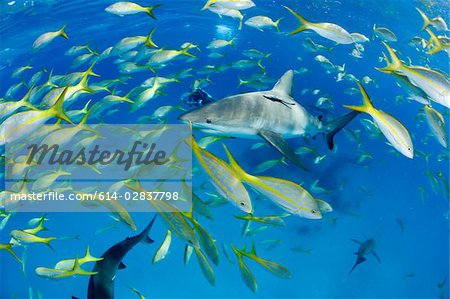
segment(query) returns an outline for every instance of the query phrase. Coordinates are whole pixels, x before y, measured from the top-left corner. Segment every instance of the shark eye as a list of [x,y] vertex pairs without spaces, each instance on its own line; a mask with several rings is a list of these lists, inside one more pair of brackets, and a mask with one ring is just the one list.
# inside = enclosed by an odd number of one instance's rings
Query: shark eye
[[207,118],[206,121],[206,123],[209,123],[207,124],[211,123],[211,120]]

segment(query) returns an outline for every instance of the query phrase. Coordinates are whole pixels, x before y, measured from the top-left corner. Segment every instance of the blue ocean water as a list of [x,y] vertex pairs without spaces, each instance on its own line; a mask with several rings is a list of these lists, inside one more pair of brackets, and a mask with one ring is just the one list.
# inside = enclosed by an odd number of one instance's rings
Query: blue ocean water
[[[230,204],[212,207],[214,221],[199,217],[201,223],[216,241],[221,255],[220,265],[213,267],[216,279],[214,288],[205,279],[195,257],[185,266],[183,261],[185,241],[174,237],[168,257],[152,266],[152,257],[164,238],[167,229],[160,216],[150,234],[155,244],[139,244],[124,258],[126,268],[118,271],[115,280],[116,298],[138,298],[129,287],[134,287],[147,298],[449,298],[448,280],[440,291],[438,284],[449,278],[448,183],[449,168],[448,153],[433,137],[423,116],[422,105],[412,101],[396,101],[397,96],[408,97],[391,75],[381,73],[374,67],[384,67],[386,62],[378,60],[385,49],[380,39],[372,39],[372,25],[387,27],[396,34],[398,41],[390,44],[402,58],[410,57],[413,65],[427,66],[449,74],[448,57],[444,51],[430,56],[408,44],[413,36],[429,37],[421,29],[423,22],[415,6],[432,16],[441,16],[448,22],[449,10],[448,1],[376,1],[372,0],[358,1],[255,1],[256,7],[242,11],[245,20],[252,16],[265,15],[275,20],[282,17],[279,33],[272,29],[260,31],[245,25],[239,30],[239,21],[202,10],[203,1],[164,0],[155,11],[156,21],[142,13],[121,17],[105,12],[105,8],[115,1],[1,1],[0,53],[1,85],[0,95],[4,95],[10,86],[23,80],[27,83],[33,74],[45,68],[57,75],[86,70],[89,63],[72,68],[74,57],[63,54],[72,46],[89,44],[92,49],[101,52],[126,37],[145,35],[156,25],[153,40],[161,47],[178,50],[185,41],[199,46],[200,50],[190,49],[197,59],[177,59],[157,71],[158,76],[166,77],[191,67],[192,75],[166,87],[163,93],[136,112],[130,113],[126,104],[115,107],[118,111],[91,121],[115,124],[135,123],[139,117],[152,114],[155,109],[164,105],[181,105],[191,110],[182,100],[184,94],[189,93],[195,80],[208,77],[212,83],[202,88],[216,99],[257,89],[244,85],[238,86],[239,78],[247,78],[260,71],[258,66],[243,70],[231,68],[205,75],[200,71],[205,65],[224,66],[246,58],[241,52],[253,48],[272,55],[263,61],[264,73],[257,76],[274,79],[263,89],[269,89],[285,71],[305,69],[294,76],[293,97],[314,115],[330,119],[348,113],[343,104],[359,105],[362,101],[359,93],[350,95],[345,91],[358,85],[351,80],[336,81],[337,72],[328,72],[315,58],[322,54],[335,65],[345,66],[343,73],[352,74],[359,80],[368,75],[372,80],[365,87],[376,107],[396,117],[411,133],[416,154],[413,160],[398,154],[382,138],[374,138],[361,120],[371,118],[361,114],[335,137],[335,150],[329,151],[322,137],[290,139],[289,143],[295,148],[305,146],[315,149],[315,153],[303,155],[312,171],[305,172],[292,165],[278,164],[263,174],[283,178],[301,184],[315,196],[330,203],[334,210],[318,221],[292,216],[285,218],[285,227],[271,227],[252,236],[241,237],[243,222],[232,216],[244,214]],[[99,256],[110,246],[136,233],[121,224],[100,234],[96,232],[115,223],[108,213],[48,213],[44,236],[77,237],[53,241],[54,252],[42,244],[14,247],[16,253],[27,260],[24,274],[18,262],[4,250],[0,252],[0,298],[9,298],[67,298],[71,296],[86,298],[89,276],[80,276],[54,280],[45,279],[34,274],[36,267],[52,267],[58,260],[83,255],[88,244],[93,255]],[[282,5],[290,7],[312,21],[336,23],[349,31],[362,33],[371,39],[364,47],[361,59],[351,56],[354,45],[338,45],[309,31],[287,36],[299,23]],[[259,284],[255,294],[242,282],[236,259],[231,252],[230,242],[241,248],[245,243],[249,247],[253,241],[259,256],[280,263],[291,271],[291,279],[281,279],[254,262],[247,263]],[[251,146],[259,141],[238,138],[223,140],[245,170],[251,173],[261,162],[282,157],[274,149],[264,146],[252,151]],[[349,275],[358,247],[351,239],[363,241],[374,237],[381,264],[371,255]],[[117,57],[111,57],[96,63],[94,71],[102,77],[90,77],[89,84],[119,77]],[[43,213],[15,213],[1,232],[1,243],[9,243],[11,230],[25,228],[31,218],[40,217]],[[65,24],[69,40],[58,38],[38,52],[32,51],[31,44],[42,33],[58,30]],[[282,214],[282,210],[250,191],[256,216]],[[132,74],[117,90],[124,94],[154,75],[149,70]],[[223,58],[209,58],[206,46],[214,39],[235,39],[235,45],[219,50]],[[88,100],[99,101],[108,93],[82,95],[70,109],[81,109]],[[153,216],[147,213],[131,213],[140,232]],[[304,45],[307,38],[332,49],[310,52]],[[314,107],[320,97],[330,98],[334,105],[332,109]],[[207,148],[218,157],[226,158],[220,141]],[[11,77],[12,71],[29,63],[34,67],[15,78]],[[229,263],[222,252],[222,244],[226,244],[235,264]],[[178,123],[179,109],[169,113],[168,123]],[[448,110],[441,105],[433,104],[443,115],[448,128]],[[216,190],[209,184],[207,192],[198,191],[204,201]],[[197,187],[206,179],[206,175],[193,177]],[[13,99],[20,99],[27,89],[22,87]],[[358,162],[363,152],[370,153],[371,158]],[[351,138],[351,132],[359,132],[360,143]],[[94,264],[85,264],[84,269],[91,270]],[[442,172],[443,184],[437,176],[436,172]],[[197,140],[206,135],[196,131]],[[251,223],[252,229],[264,225]],[[158,4],[145,2],[143,6]]]

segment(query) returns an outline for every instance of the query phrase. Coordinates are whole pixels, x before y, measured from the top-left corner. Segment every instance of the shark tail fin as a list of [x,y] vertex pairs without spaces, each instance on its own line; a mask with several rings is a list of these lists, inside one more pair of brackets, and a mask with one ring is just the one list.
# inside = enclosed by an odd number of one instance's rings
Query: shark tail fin
[[335,135],[346,126],[349,122],[353,120],[359,112],[357,111],[353,111],[333,120],[325,125],[325,131],[324,135],[327,143],[327,145],[330,150],[333,149],[334,145],[334,141],[333,140]]
[[397,71],[402,68],[403,64],[400,60],[397,55],[391,47],[385,42],[383,42],[384,45],[388,51],[391,61],[386,60],[387,65],[383,68],[375,68],[378,70],[385,73],[391,73]]
[[423,11],[418,8],[415,9],[418,11],[422,18],[424,22],[424,24],[421,30],[423,30],[427,28],[431,23],[430,19],[428,17]]
[[363,262],[367,260],[366,259],[365,257],[361,257],[357,259],[357,260],[350,271],[348,275],[350,275],[357,266]]
[[157,215],[155,215],[145,229],[141,232],[140,237],[141,242],[145,243],[150,244],[154,243],[154,239],[153,241],[148,235],[152,227]]
[[288,34],[289,35],[293,35],[306,30],[309,29],[309,24],[310,22],[308,21],[299,14],[288,7],[284,6],[284,8],[285,8],[295,16],[299,22],[299,27],[293,31]]

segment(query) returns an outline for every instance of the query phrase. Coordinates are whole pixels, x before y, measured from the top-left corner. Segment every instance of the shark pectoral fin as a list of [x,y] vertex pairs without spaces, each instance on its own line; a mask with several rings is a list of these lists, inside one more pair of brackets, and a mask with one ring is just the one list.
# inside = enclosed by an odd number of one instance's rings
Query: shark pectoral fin
[[283,138],[280,134],[270,131],[266,130],[262,130],[257,134],[265,140],[270,144],[293,163],[297,166],[301,168],[306,171],[309,171],[303,162],[300,161],[298,156],[296,155],[294,151]]
[[77,297],[73,296],[70,298],[75,299],[80,299]]
[[147,236],[147,237],[143,239],[143,242],[149,244],[150,244],[154,243],[154,239],[153,241],[150,237]]
[[126,268],[126,265],[122,262],[121,261],[118,267],[118,271],[119,270]]
[[352,241],[360,245],[363,243],[359,241],[354,239],[349,239]]
[[381,261],[379,257],[375,251],[373,251],[372,254],[378,261],[380,264],[381,262]]

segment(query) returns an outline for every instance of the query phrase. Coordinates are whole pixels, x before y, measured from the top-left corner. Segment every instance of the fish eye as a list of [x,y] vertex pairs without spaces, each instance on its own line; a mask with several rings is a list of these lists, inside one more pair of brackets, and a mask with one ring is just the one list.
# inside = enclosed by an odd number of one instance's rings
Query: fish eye
[[245,203],[243,202],[240,203],[241,206],[245,206]]
[[316,214],[317,212],[318,211],[314,209],[310,211],[312,212],[310,213]]
[[211,120],[207,118],[206,121],[206,123],[209,123],[207,124],[211,123]]
[[410,151],[411,151],[411,147],[408,147],[407,150]]

